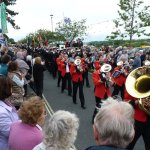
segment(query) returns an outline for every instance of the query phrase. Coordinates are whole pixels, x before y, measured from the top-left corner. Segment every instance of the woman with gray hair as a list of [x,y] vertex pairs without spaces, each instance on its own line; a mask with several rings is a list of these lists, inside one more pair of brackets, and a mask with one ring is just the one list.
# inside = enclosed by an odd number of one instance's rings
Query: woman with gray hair
[[74,114],[67,111],[60,110],[56,112],[52,115],[52,116],[48,121],[45,126],[45,134],[43,142],[36,146],[33,150],[74,150],[73,146],[76,139],[77,133],[77,131],[79,127],[79,121],[78,117]]
[[107,100],[103,102],[102,106],[99,110],[99,111],[94,120],[93,130],[94,132],[94,137],[97,144],[97,146],[92,146],[86,149],[87,150],[112,150],[125,150],[125,149],[132,140],[134,136],[133,117],[134,112],[132,107],[129,103],[115,100],[111,98],[108,98]]

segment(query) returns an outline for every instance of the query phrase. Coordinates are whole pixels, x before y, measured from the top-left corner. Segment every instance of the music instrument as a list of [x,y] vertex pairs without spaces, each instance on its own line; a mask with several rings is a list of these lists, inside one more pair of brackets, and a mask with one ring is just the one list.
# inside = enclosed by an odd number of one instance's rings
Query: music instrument
[[121,74],[126,76],[126,74],[124,66],[122,66],[122,68],[118,70],[116,70],[112,73],[112,77],[115,78],[119,77]]
[[126,81],[125,85],[128,93],[132,96],[139,99],[138,102],[139,108],[143,110],[146,114],[150,115],[150,66],[142,66],[144,67],[140,67],[132,71],[128,76],[126,80]]
[[79,58],[75,59],[74,63],[77,67],[78,66],[81,64],[81,59],[77,59]]
[[110,64],[106,64],[102,65],[102,66],[100,70],[101,72],[101,79],[104,83],[106,87],[110,84],[108,83],[112,81],[111,80],[110,74],[108,74],[111,70],[112,68]]
[[112,68],[110,64],[104,64],[103,66],[102,64],[101,71],[102,72],[110,72]]
[[150,65],[150,61],[148,60],[147,60],[144,62],[145,66],[149,66]]
[[74,64],[76,65],[77,69],[77,71],[82,72],[83,71],[83,67],[81,65],[81,59],[77,58],[76,60],[75,58]]

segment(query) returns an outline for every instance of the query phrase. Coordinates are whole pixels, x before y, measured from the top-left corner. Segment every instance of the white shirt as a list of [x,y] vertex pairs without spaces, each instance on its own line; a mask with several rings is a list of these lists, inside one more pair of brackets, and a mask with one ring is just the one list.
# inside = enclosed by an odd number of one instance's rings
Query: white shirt
[[69,66],[67,62],[66,67],[66,73],[71,72],[69,70]]

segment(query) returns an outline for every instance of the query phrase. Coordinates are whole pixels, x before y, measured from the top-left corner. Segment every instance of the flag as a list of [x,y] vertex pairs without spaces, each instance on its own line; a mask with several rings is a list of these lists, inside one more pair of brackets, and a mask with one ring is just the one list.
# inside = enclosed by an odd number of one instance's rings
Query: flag
[[6,14],[6,6],[4,2],[2,2],[0,6],[0,13],[1,25],[2,33],[8,33],[7,27]]
[[39,37],[40,47],[43,47],[43,43],[42,40],[43,42],[41,35]]
[[71,23],[71,19],[66,17],[65,16],[64,21],[66,24],[70,24]]
[[44,45],[47,46],[48,46],[48,41],[45,35]]
[[27,44],[29,48],[30,43],[30,39],[31,38],[27,37]]
[[35,39],[33,35],[32,41],[32,45],[31,45],[33,49],[35,46]]

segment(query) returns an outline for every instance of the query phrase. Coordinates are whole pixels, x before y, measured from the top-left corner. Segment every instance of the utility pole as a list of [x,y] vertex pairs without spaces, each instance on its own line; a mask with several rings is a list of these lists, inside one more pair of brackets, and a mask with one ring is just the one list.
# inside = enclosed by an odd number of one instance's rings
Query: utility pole
[[50,18],[51,16],[51,23],[52,33],[53,31],[53,15],[51,13]]

